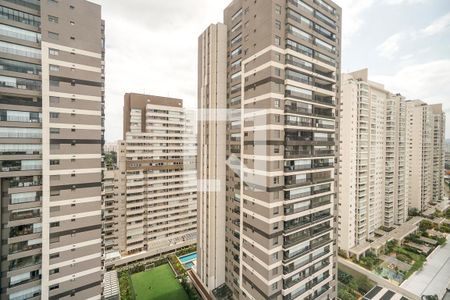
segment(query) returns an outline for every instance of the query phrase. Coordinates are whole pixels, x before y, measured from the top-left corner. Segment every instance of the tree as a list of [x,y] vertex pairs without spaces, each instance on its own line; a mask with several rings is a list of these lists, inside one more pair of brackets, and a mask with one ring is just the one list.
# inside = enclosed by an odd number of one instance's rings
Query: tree
[[338,272],[338,280],[343,283],[345,284],[349,284],[353,278],[352,276],[340,270]]
[[366,276],[362,276],[354,279],[355,282],[357,286],[358,291],[363,295],[370,291],[373,287],[373,285]]
[[408,213],[410,217],[411,216],[419,216],[420,214],[419,210],[416,208],[410,208]]

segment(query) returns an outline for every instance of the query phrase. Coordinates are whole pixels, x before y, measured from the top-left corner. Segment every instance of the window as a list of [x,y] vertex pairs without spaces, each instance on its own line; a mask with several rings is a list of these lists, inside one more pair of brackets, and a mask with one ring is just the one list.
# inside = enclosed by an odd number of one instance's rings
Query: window
[[59,288],[59,284],[54,284],[56,285],[51,285],[49,288],[49,290],[54,290]]
[[71,40],[75,40],[75,37],[71,36],[70,38]]
[[48,35],[48,37],[51,39],[58,40],[59,38],[59,34],[54,32],[50,32],[49,30]]
[[279,15],[281,14],[281,6],[277,4],[275,6],[275,13]]
[[60,133],[60,129],[58,128],[50,128],[50,133],[53,134],[59,134]]
[[75,24],[75,22],[74,21],[70,21],[70,25],[74,26]]
[[76,8],[72,5],[70,5],[69,8],[73,10],[74,9]]
[[10,37],[23,40],[34,42],[40,42],[41,38],[40,34],[35,32],[23,29],[11,26],[2,24],[0,24],[0,30],[1,34]]
[[50,79],[50,86],[55,87],[59,87],[59,81],[58,80],[54,80]]
[[60,161],[58,160],[50,160],[50,165],[59,165],[60,163]]
[[281,22],[279,20],[275,20],[275,25],[276,29],[281,30]]
[[59,22],[59,18],[55,16],[48,15],[48,21],[52,23],[57,23]]
[[52,55],[56,56],[59,55],[59,51],[55,49],[50,48],[49,50],[49,54]]
[[233,20],[231,21],[233,21],[242,15],[242,9],[241,9],[233,15],[231,19]]
[[279,108],[280,106],[280,100],[275,100],[274,103],[275,108]]
[[51,190],[50,193],[51,196],[59,196],[60,195],[60,191],[55,190]]
[[59,113],[55,112],[50,112],[50,118],[56,118],[54,119],[59,118]]
[[37,27],[40,26],[40,17],[20,11],[2,6],[0,8],[0,17],[3,19],[7,19],[12,21],[16,21],[21,23]]
[[50,254],[49,258],[51,259],[55,259],[60,257],[60,254],[58,253],[53,253],[55,254]]
[[59,273],[59,268],[54,268],[56,269],[51,269],[49,272],[50,275]]
[[48,0],[48,3],[50,3],[56,4],[60,1],[56,0]]
[[56,65],[50,65],[50,71],[59,72],[60,71],[60,67]]
[[274,72],[276,76],[280,77],[281,75],[281,69],[276,67],[275,69],[274,67],[274,71],[276,72]]
[[41,57],[41,53],[40,49],[18,45],[16,44],[0,41],[0,51],[1,53],[5,53],[22,56],[34,58],[39,58]]
[[275,36],[275,44],[276,46],[280,46],[281,44],[281,38],[279,36]]
[[58,222],[51,222],[50,225],[51,228],[58,227],[60,226],[60,223]]

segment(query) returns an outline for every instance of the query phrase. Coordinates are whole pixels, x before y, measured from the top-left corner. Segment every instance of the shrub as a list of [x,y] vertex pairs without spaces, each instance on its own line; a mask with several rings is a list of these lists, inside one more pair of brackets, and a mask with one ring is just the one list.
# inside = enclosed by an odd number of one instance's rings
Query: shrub
[[343,283],[345,284],[349,284],[352,280],[354,278],[350,275],[340,270],[338,270],[338,280]]
[[183,276],[181,280],[181,284],[183,288],[188,296],[189,300],[199,300],[201,299],[194,287],[187,281],[187,275]]
[[131,288],[132,290],[129,274],[127,271],[121,271],[119,274],[119,282],[120,294],[120,298],[123,300],[132,300],[133,298]]
[[189,254],[196,251],[196,245],[194,245],[178,250],[176,253],[177,256],[182,256],[188,254]]

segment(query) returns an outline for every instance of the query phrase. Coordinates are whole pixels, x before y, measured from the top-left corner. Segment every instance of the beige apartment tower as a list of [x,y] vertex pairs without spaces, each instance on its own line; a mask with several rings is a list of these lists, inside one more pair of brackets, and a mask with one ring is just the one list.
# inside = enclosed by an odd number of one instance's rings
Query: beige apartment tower
[[198,147],[197,166],[198,189],[197,195],[198,199],[198,212],[197,273],[204,282],[209,292],[225,283],[225,229],[226,222],[225,218],[226,204],[226,143],[227,99],[226,95],[227,81],[226,73],[227,67],[227,54],[226,50],[227,38],[227,27],[222,24],[209,26],[199,39],[199,68],[198,89],[199,93],[198,114],[199,119],[198,126]]
[[[340,72],[341,10],[332,1],[316,0],[289,0],[253,1],[235,0],[224,11],[224,24],[211,25],[199,38],[199,107],[200,111],[222,109],[224,97],[229,112],[220,115],[227,118],[225,128],[213,112],[200,114],[211,116],[200,120],[198,144],[200,160],[199,208],[205,212],[199,215],[199,267],[197,275],[210,293],[236,299],[336,299],[336,271],[334,222],[335,210],[335,160],[337,153],[335,142],[337,126],[336,119],[340,83],[337,76]],[[225,197],[221,190],[202,191],[203,183],[211,184],[224,177],[221,169],[226,164]],[[217,218],[217,212],[225,201],[225,233],[218,234],[217,228],[223,221],[223,215]],[[222,136],[226,138],[225,160],[219,150]],[[225,243],[224,268],[221,257],[210,257],[224,251],[221,243]],[[222,90],[223,76],[226,81],[226,90]]]
[[430,207],[430,203],[436,203],[442,201],[443,195],[445,129],[445,114],[443,113],[441,104],[429,105],[422,101],[418,100],[407,101],[407,172],[408,196],[410,208],[416,209],[420,212],[425,210]]
[[112,216],[117,219],[117,235],[114,241],[118,243],[118,252],[110,248],[106,267],[117,266],[154,258],[196,243],[197,229],[197,210],[196,193],[197,189],[196,168],[196,143],[194,129],[194,119],[191,113],[183,107],[183,100],[131,93],[124,96],[124,140],[118,143],[117,150],[118,164],[116,173],[109,176],[115,178],[114,195],[118,211]]
[[1,0],[0,6],[0,133],[1,245],[1,299],[101,299],[102,266],[101,213],[101,198],[104,92],[104,25],[101,19],[101,6],[84,0],[61,1],[17,0]]
[[381,227],[392,228],[405,222],[407,217],[405,158],[406,125],[405,120],[406,112],[404,98],[400,95],[395,95],[386,90],[383,85],[369,80],[367,68],[351,73],[342,75],[342,89],[340,123],[339,213],[338,220],[339,248],[347,252],[351,249],[374,238],[376,230]]

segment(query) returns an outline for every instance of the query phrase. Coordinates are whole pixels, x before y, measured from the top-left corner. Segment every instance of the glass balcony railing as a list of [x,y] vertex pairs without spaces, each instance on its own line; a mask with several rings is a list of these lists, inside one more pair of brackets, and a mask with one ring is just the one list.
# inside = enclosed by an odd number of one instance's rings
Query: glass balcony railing
[[4,0],[6,1],[17,5],[22,6],[36,10],[40,10],[40,1],[38,0]]

